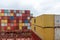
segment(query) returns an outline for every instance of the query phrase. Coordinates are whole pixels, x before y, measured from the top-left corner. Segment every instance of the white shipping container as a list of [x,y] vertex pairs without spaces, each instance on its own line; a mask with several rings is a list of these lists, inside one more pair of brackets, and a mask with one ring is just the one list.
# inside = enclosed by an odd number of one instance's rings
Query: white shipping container
[[55,40],[60,40],[60,28],[55,28]]
[[22,13],[25,13],[25,10],[21,10]]
[[55,24],[56,28],[58,26],[60,26],[60,15],[55,15]]

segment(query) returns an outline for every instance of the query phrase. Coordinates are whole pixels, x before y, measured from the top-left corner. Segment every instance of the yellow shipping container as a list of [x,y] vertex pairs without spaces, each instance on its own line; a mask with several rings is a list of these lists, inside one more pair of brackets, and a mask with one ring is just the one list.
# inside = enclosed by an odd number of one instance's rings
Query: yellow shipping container
[[7,26],[7,30],[10,30],[12,28],[8,27]]
[[[33,25],[32,26],[31,24],[31,29],[43,40],[54,40],[54,35],[55,37],[54,33],[54,29],[55,31],[54,26],[54,15],[47,14],[49,15],[44,14],[44,15],[39,16],[34,19],[36,19],[36,23]],[[31,22],[32,20],[32,24],[35,22],[33,22],[34,18],[32,18]],[[34,27],[36,27],[36,30],[34,30]],[[37,26],[34,26],[35,25]]]
[[32,23],[30,24],[34,24],[34,18],[32,18],[31,21]]
[[9,22],[7,21],[9,20],[4,20],[5,23]]
[[44,27],[54,27],[54,15],[50,14],[46,15],[48,14],[46,14],[36,17],[36,25],[38,25]]
[[24,26],[24,23],[19,23],[19,26]]
[[2,20],[1,19],[1,23],[4,23],[6,21]]
[[10,13],[10,16],[14,16],[14,13]]
[[7,23],[9,21],[5,20],[1,20],[1,23]]
[[1,16],[4,16],[4,13],[1,13]]
[[22,30],[22,28],[24,25],[24,23],[19,23],[19,30]]
[[0,16],[4,16],[4,13],[0,13]]
[[43,40],[54,40],[54,28],[41,28],[36,26],[36,30],[35,33]]
[[22,26],[19,26],[19,30],[22,30]]

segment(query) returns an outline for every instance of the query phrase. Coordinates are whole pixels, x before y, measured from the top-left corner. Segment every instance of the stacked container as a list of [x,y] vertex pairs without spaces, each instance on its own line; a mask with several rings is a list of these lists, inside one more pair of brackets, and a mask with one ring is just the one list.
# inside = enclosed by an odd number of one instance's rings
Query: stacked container
[[[31,17],[32,17],[30,13],[30,10],[7,10],[1,9],[0,12],[0,40],[20,40],[18,39],[26,40],[24,39],[29,40],[31,39],[31,35],[29,34],[31,34],[30,29],[31,24],[30,20],[31,22]],[[25,39],[25,37],[26,37],[26,38]]]
[[[43,40],[60,40],[60,15],[48,14],[43,14],[45,15],[41,15],[37,17],[33,18],[32,19],[32,23],[33,25],[31,27],[34,32]],[[34,24],[34,20],[35,18],[36,22]],[[36,25],[36,30],[34,30],[34,28]],[[35,25],[35,26],[34,27],[34,25]]]
[[0,9],[0,31],[8,31],[21,30],[29,30],[30,29],[30,25],[31,23],[30,22],[31,18],[30,11],[28,10],[6,10],[2,9],[1,11]]
[[55,28],[56,26],[55,31],[55,40],[60,40],[60,15],[55,15]]
[[31,15],[29,10],[7,10],[1,9],[0,12],[0,40],[41,40],[38,36],[33,33],[32,32],[30,28],[31,24],[31,21],[32,15]]

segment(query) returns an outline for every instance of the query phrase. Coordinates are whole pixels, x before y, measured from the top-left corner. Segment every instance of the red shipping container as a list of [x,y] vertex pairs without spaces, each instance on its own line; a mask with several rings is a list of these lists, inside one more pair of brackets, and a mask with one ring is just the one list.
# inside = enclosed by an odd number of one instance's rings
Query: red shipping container
[[29,14],[30,13],[26,14],[27,16],[27,17],[31,15]]
[[19,13],[20,11],[21,10],[16,10],[16,13]]
[[23,26],[22,29],[23,31],[27,30],[27,26]]
[[10,13],[14,13],[14,10],[10,10]]
[[23,16],[22,19],[25,20],[27,19],[27,16]]
[[14,13],[14,17],[16,17],[16,13]]
[[4,20],[7,19],[5,20],[9,19],[5,16],[3,16],[2,15],[1,20],[3,19]]
[[25,10],[25,13],[28,14],[29,13],[30,15],[30,10]]
[[6,26],[2,27],[1,25],[1,31],[4,30],[6,30],[7,27]]
[[18,19],[15,15],[14,18],[16,21]]
[[19,20],[22,20],[23,17],[21,16],[20,15]]
[[8,17],[6,18],[10,20],[10,16],[6,16]]
[[4,9],[1,9],[1,13],[4,13]]
[[24,21],[26,20],[22,19],[22,23],[26,22]]
[[19,21],[20,20],[16,19],[16,23],[19,23]]
[[17,27],[13,26],[12,25],[11,30],[15,30],[15,28]]
[[17,26],[17,23],[14,23],[14,26]]
[[12,21],[15,23],[18,21],[16,20]]
[[16,20],[9,20],[11,24],[12,23],[16,23],[18,21]]
[[16,15],[16,19],[19,20],[20,17],[17,17]]
[[7,26],[10,26],[10,24],[9,22]]
[[11,22],[8,18],[8,23],[10,23]]
[[26,16],[26,14],[24,13],[22,13],[22,16]]

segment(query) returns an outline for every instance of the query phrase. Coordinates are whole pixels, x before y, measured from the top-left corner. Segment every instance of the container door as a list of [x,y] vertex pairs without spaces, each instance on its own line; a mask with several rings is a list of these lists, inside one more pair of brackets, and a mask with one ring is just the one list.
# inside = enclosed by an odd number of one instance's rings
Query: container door
[[60,15],[56,15],[55,18],[55,27],[59,27],[60,25]]
[[60,40],[60,28],[55,28],[55,40]]

